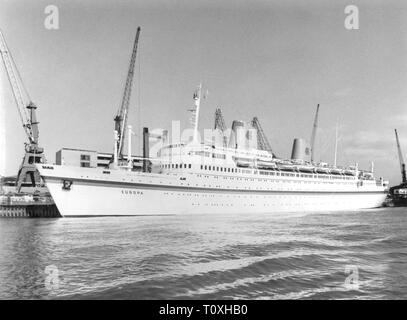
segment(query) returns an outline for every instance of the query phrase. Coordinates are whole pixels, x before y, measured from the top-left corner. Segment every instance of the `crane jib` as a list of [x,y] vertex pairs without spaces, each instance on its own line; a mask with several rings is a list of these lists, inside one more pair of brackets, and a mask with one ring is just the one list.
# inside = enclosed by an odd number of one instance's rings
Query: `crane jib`
[[129,107],[132,88],[132,84],[134,76],[134,69],[137,53],[138,41],[140,33],[141,28],[138,26],[135,38],[131,57],[123,94],[121,104],[117,113],[116,117],[114,118],[115,124],[115,129],[118,134],[117,148],[118,155],[121,159],[122,155],[123,146],[123,142],[125,135],[125,131],[127,120],[127,116]]
[[36,105],[31,100],[22,80],[11,53],[7,46],[5,39],[1,31],[0,32],[0,50],[2,58],[12,90],[22,125],[28,138],[29,142],[38,145],[38,135],[39,137],[38,123],[36,119]]

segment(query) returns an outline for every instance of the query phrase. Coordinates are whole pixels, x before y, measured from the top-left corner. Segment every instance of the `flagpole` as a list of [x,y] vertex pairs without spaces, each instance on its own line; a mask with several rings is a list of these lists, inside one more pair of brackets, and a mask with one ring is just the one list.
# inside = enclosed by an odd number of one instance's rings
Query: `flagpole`
[[337,155],[338,139],[338,120],[336,124],[335,135],[335,143],[334,160],[334,167],[338,166],[337,165]]

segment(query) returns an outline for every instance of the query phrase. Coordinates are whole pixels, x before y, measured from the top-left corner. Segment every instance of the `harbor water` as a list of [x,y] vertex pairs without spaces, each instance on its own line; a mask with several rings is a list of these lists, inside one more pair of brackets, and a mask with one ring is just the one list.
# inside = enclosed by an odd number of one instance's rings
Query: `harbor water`
[[373,299],[407,299],[407,208],[383,208],[353,212],[282,215],[261,214],[253,215],[152,216],[36,219],[0,218],[0,299],[110,299],[338,299],[368,298]]

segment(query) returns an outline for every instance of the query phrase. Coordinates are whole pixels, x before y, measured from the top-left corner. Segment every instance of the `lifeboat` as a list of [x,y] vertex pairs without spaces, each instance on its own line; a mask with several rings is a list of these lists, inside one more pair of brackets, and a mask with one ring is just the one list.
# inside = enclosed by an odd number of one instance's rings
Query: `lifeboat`
[[274,162],[262,161],[257,161],[257,166],[258,168],[271,169],[276,168],[276,164]]
[[316,167],[315,169],[317,173],[325,174],[329,173],[330,169],[327,167]]
[[253,159],[245,157],[235,157],[234,155],[233,159],[235,162],[237,166],[242,167],[252,167],[253,165]]
[[251,164],[251,162],[243,160],[237,160],[236,163],[237,166],[240,167],[249,167]]
[[369,179],[373,179],[374,176],[372,172],[365,172],[364,171],[363,176]]
[[235,161],[236,161],[236,165],[240,167],[249,167],[253,165],[253,161],[251,159],[243,158],[236,158]]
[[278,169],[285,171],[296,171],[296,166],[291,164],[280,164],[278,167]]
[[312,173],[314,172],[315,167],[311,166],[304,165],[300,166],[297,166],[297,170],[301,172]]
[[343,173],[343,169],[337,168],[331,168],[330,171],[330,173],[334,174],[339,175]]
[[356,171],[351,169],[345,169],[344,173],[346,173],[344,174],[350,176],[354,176],[356,175]]

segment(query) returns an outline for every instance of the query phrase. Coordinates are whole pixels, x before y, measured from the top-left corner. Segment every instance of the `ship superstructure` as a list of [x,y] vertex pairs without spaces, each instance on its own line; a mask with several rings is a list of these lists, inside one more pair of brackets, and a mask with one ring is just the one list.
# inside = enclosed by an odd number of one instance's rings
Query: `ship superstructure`
[[[127,123],[140,28],[138,27],[133,47],[121,105],[115,118],[114,145],[113,159],[108,168],[42,164],[36,165],[50,192],[62,216],[125,215],[206,214],[239,213],[275,213],[291,211],[318,211],[351,210],[379,207],[386,197],[388,185],[383,179],[374,179],[373,170],[361,171],[357,165],[345,167],[331,166],[325,163],[315,163],[315,145],[318,122],[319,104],[315,117],[310,146],[302,139],[295,139],[291,159],[284,160],[276,156],[257,117],[249,122],[234,120],[230,130],[226,128],[221,109],[217,109],[215,115],[215,133],[221,136],[217,143],[212,135],[210,140],[200,138],[199,121],[201,106],[207,95],[200,83],[193,95],[193,104],[190,109],[191,133],[190,138],[177,141],[168,141],[168,131],[155,137],[161,143],[152,155],[148,138],[153,136],[147,128],[143,128],[143,144],[142,171],[134,171],[131,147],[132,128]],[[124,138],[127,129],[128,151],[129,156],[125,161],[123,155]]]
[[[354,210],[381,206],[387,194],[388,183],[382,179],[375,179],[373,171],[360,170],[357,165],[346,167],[330,166],[325,163],[316,163],[303,159],[308,146],[299,139],[294,142],[292,158],[287,160],[276,158],[270,150],[261,150],[247,140],[249,132],[243,121],[233,121],[228,144],[223,143],[217,144],[199,141],[198,128],[202,86],[200,85],[193,97],[195,102],[192,119],[193,135],[189,141],[164,144],[158,151],[156,155],[145,160],[149,162],[148,168],[140,172],[133,171],[127,164],[117,165],[117,160],[110,169],[102,168],[86,168],[58,165],[37,165],[38,169],[46,183],[62,216],[122,215],[208,214],[237,213],[278,213],[282,212]],[[116,157],[119,151],[115,147]],[[256,136],[251,141],[258,141]]]

